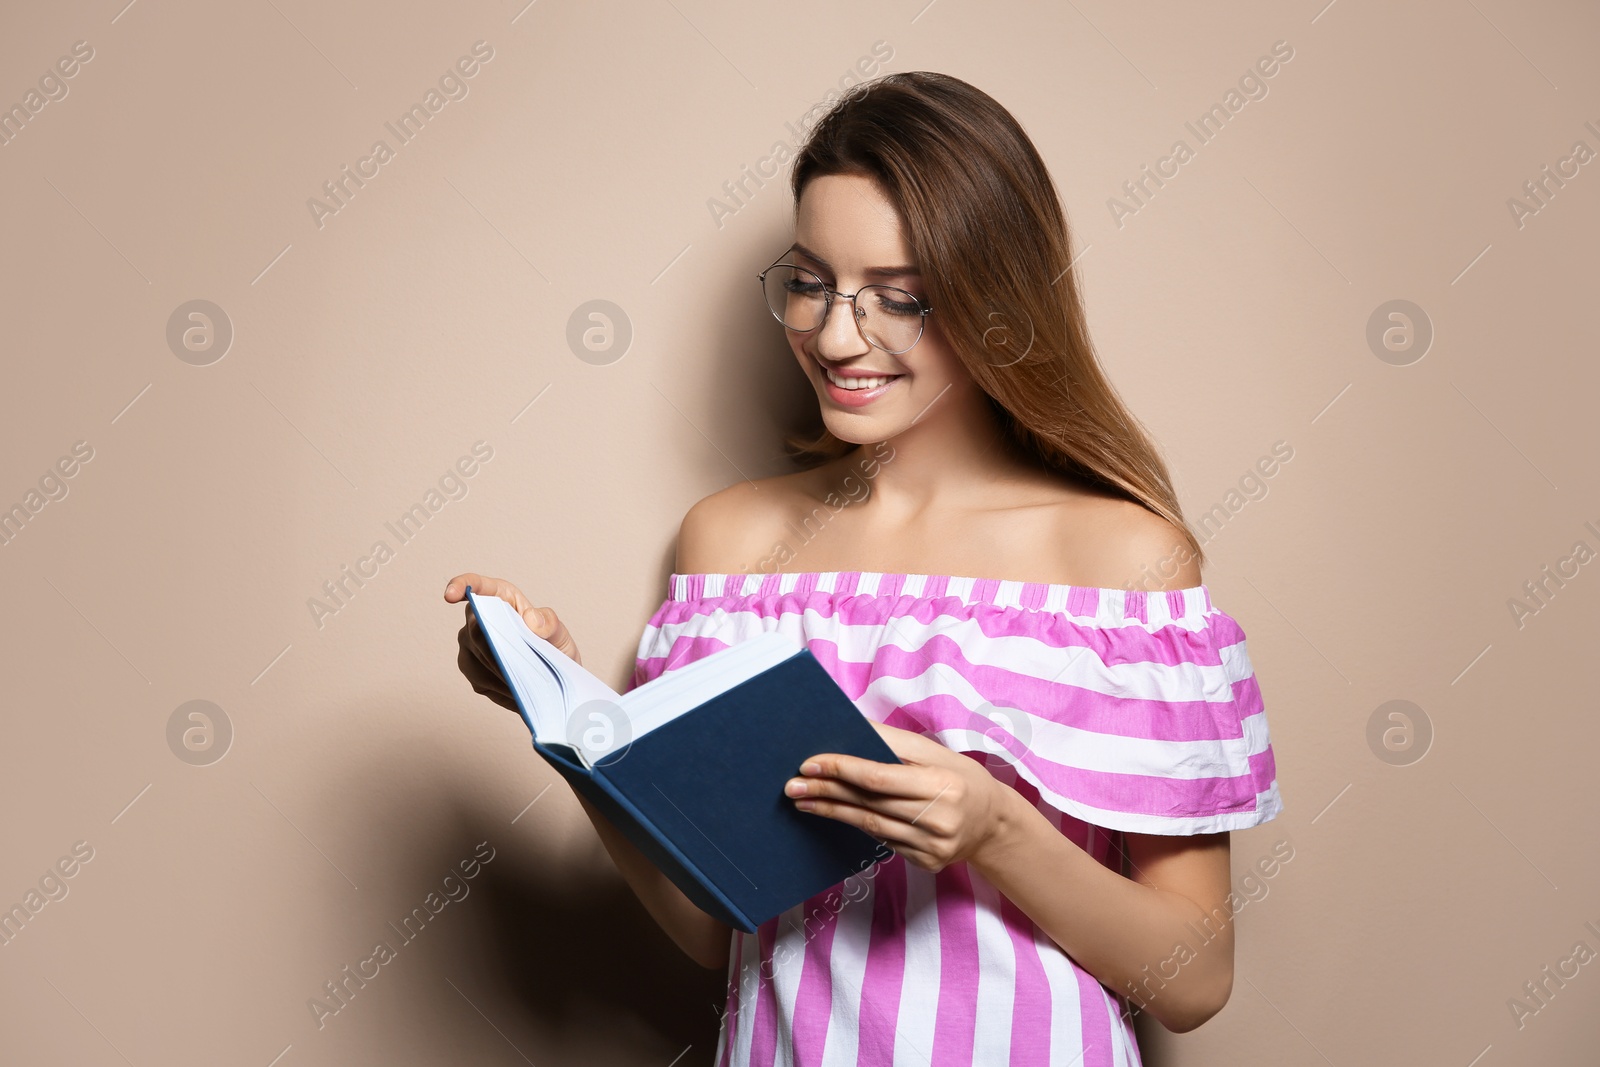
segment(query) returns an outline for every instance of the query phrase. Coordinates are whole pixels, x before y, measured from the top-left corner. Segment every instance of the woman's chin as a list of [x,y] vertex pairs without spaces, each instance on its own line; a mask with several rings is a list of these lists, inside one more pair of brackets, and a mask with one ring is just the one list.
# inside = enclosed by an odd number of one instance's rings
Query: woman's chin
[[828,410],[825,406],[822,420],[825,427],[833,436],[851,444],[874,444],[892,436],[892,431],[887,428],[887,423],[882,417],[843,410]]

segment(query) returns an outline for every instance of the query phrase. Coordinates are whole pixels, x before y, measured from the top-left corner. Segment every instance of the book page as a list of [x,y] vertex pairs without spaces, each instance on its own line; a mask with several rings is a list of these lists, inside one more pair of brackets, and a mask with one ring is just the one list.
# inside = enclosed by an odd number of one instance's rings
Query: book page
[[541,742],[580,746],[569,737],[569,729],[581,729],[581,724],[568,724],[574,712],[592,700],[618,701],[617,692],[543,638],[534,633],[511,605],[497,597],[481,596],[469,590],[469,599],[533,736]]

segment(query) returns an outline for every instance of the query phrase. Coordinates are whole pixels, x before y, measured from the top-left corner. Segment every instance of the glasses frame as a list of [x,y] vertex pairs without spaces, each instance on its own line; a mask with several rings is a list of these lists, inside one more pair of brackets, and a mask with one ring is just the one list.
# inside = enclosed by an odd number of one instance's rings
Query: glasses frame
[[[763,302],[776,320],[787,329],[797,333],[810,333],[826,324],[831,314],[834,297],[840,297],[851,302],[852,318],[857,327],[858,334],[872,346],[892,355],[903,355],[913,349],[925,332],[926,317],[935,310],[920,298],[902,288],[882,283],[873,283],[858,287],[855,293],[843,293],[829,285],[814,270],[781,260],[772,264],[756,275],[763,291]],[[866,290],[875,288],[884,289],[903,295],[918,308],[918,333],[909,346],[899,351],[889,349],[872,340],[861,327],[861,322],[867,313],[857,304],[857,297]],[[785,267],[811,275],[822,286],[825,303],[824,315],[818,325],[808,330],[796,329],[785,322],[766,297],[765,280],[767,274],[776,267]]]

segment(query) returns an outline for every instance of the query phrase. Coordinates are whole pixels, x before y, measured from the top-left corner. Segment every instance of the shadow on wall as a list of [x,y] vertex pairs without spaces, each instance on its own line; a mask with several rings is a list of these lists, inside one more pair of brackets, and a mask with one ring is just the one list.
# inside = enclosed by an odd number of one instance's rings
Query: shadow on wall
[[[597,837],[588,857],[567,847],[558,857],[539,843],[510,847],[503,816],[453,805],[453,820],[458,829],[407,859],[419,869],[444,870],[459,860],[460,842],[497,841],[501,847],[471,883],[471,905],[462,909],[452,931],[434,943],[430,969],[456,983],[463,1002],[440,1014],[429,1039],[458,1051],[508,1042],[534,1063],[579,1063],[625,1067],[676,1062],[679,1067],[713,1062],[726,975],[695,965],[662,932],[613,867]],[[552,792],[567,786],[551,771]]]
[[[484,980],[500,984],[499,1001],[520,1005],[530,1027],[551,1035],[544,1048],[523,1050],[538,1063],[541,1051],[548,1061],[599,1063],[595,1055],[608,1053],[618,1065],[666,1064],[692,1046],[677,1064],[712,1063],[725,984],[725,974],[694,965],[661,931],[619,875],[551,878],[552,872],[507,865],[484,871],[484,906],[474,916]],[[601,861],[610,864],[597,842]]]
[[[508,827],[506,814],[472,801],[480,768],[461,760],[445,739],[428,729],[389,736],[374,762],[340,778],[337,792],[351,790],[372,802],[371,830],[385,843],[379,865],[361,883],[385,900],[356,920],[372,937],[353,937],[347,921],[330,942],[343,946],[387,944],[387,959],[340,958],[296,995],[328,1005],[313,1038],[339,1062],[489,1062],[641,1067],[697,1067],[712,1064],[727,977],[690,961],[655,923],[613,866],[563,779],[528,749],[530,797],[550,785],[534,818]],[[389,721],[419,722],[390,703],[383,712]],[[339,998],[322,981],[345,982]]]

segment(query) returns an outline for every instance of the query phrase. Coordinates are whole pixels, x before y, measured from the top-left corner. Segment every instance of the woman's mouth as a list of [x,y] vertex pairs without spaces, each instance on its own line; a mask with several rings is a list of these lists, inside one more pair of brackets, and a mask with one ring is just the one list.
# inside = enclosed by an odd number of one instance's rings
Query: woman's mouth
[[836,403],[845,406],[857,407],[862,406],[884,395],[902,375],[848,376],[837,374],[819,364],[823,373],[827,395]]

